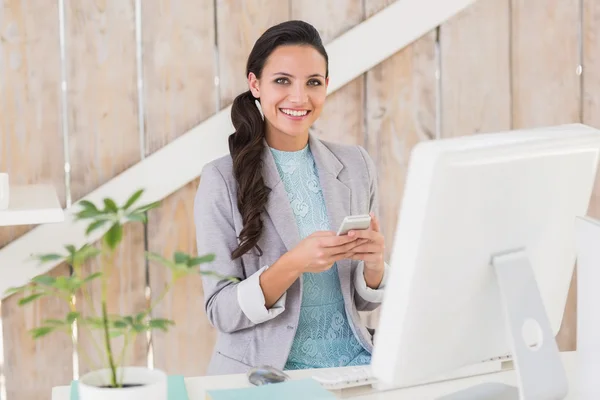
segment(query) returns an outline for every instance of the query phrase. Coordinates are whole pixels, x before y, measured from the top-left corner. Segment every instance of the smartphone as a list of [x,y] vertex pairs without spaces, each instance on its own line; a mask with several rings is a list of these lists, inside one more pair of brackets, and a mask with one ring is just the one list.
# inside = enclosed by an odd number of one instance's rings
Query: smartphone
[[346,216],[342,222],[337,233],[338,236],[347,234],[351,230],[365,230],[369,228],[371,223],[371,217],[368,213],[363,215]]

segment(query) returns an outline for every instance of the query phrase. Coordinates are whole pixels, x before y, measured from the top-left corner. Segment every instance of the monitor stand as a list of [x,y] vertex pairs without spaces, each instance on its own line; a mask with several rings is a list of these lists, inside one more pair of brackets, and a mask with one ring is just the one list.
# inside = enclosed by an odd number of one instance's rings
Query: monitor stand
[[[558,349],[540,294],[531,265],[524,250],[516,250],[492,257],[491,264],[495,271],[496,275],[511,346],[511,353],[517,376],[517,387],[493,382],[474,386],[440,398],[437,400],[527,400],[531,399],[542,400],[555,400],[562,399],[567,395],[568,385],[566,375],[560,357]],[[530,337],[524,338],[524,331],[537,333],[532,342]]]

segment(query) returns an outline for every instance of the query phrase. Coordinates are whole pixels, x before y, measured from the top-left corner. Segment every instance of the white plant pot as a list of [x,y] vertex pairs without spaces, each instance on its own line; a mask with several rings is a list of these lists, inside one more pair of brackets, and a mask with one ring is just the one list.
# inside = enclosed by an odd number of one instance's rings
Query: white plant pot
[[110,388],[102,387],[110,384],[110,369],[106,369],[90,372],[81,377],[78,384],[80,400],[168,400],[167,381],[167,376],[163,371],[157,370],[152,370],[142,367],[126,367],[117,369],[117,380],[122,375],[122,385],[133,384],[141,386],[137,386],[118,388]]

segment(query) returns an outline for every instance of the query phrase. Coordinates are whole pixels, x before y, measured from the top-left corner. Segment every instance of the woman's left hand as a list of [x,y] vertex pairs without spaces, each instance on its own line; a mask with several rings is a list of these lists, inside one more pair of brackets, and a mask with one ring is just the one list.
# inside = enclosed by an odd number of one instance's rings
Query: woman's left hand
[[371,212],[371,224],[369,229],[365,230],[353,230],[347,233],[350,236],[358,239],[362,239],[364,243],[356,247],[351,251],[355,254],[351,258],[354,260],[360,260],[364,261],[365,273],[380,273],[382,277],[385,265],[384,262],[384,254],[385,242],[384,237],[380,232],[380,227],[379,222],[373,212]]

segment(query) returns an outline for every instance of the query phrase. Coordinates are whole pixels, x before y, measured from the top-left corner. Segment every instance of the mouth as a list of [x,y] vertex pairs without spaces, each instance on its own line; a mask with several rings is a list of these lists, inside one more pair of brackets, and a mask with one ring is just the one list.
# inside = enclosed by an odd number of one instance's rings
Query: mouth
[[288,118],[295,121],[303,120],[304,119],[310,114],[311,110],[303,110],[293,109],[283,108],[279,108],[279,111]]

